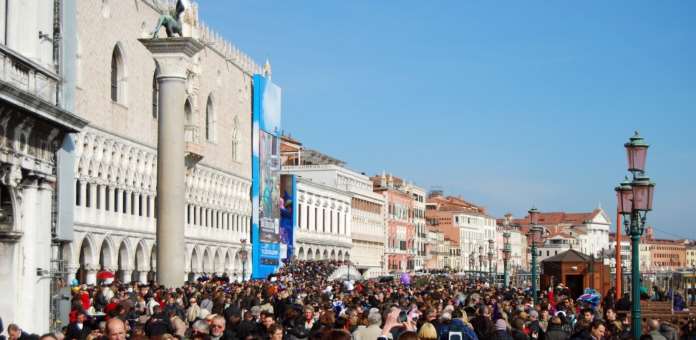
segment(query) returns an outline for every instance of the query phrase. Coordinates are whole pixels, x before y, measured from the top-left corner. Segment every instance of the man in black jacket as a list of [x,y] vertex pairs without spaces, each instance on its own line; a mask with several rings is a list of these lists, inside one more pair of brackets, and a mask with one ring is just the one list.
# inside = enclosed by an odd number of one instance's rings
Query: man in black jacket
[[65,340],[84,340],[89,334],[92,330],[88,324],[86,314],[82,311],[78,311],[76,318],[76,321],[69,323],[66,334]]

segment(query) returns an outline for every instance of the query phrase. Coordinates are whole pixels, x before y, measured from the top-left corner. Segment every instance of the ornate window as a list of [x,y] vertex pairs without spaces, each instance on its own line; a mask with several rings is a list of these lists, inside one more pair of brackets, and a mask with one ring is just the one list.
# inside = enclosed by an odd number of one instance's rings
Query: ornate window
[[206,106],[206,123],[205,127],[206,139],[209,142],[215,142],[215,129],[216,119],[213,104],[212,93],[208,98]]
[[112,101],[123,104],[125,104],[126,94],[126,77],[123,53],[119,45],[117,45],[113,48],[111,63],[111,97]]
[[232,151],[232,158],[234,161],[238,161],[239,157],[239,121],[238,117],[234,117],[233,121],[232,132],[232,143],[231,147]]
[[160,72],[159,67],[160,66],[156,66],[156,68],[153,74],[152,87],[152,117],[155,119],[159,118],[158,117],[158,112],[159,108],[158,104],[159,94],[159,88],[158,77]]

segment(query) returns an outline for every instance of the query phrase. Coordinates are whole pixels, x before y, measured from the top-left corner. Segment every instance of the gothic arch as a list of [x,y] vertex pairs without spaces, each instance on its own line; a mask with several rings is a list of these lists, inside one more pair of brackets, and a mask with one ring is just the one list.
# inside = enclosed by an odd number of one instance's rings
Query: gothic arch
[[224,264],[222,261],[223,259],[220,254],[221,248],[219,248],[214,251],[212,270],[212,272],[217,273],[224,273]]
[[99,264],[102,270],[112,270],[117,269],[117,265],[115,253],[115,246],[110,236],[106,235],[103,239],[101,245],[99,255]]
[[137,245],[136,248],[135,256],[134,260],[135,264],[134,269],[138,271],[149,271],[149,264],[148,255],[146,251],[147,247],[144,240],[140,240]]
[[125,281],[124,272],[134,270],[131,263],[132,259],[131,253],[132,254],[130,245],[127,238],[124,238],[121,242],[118,251],[117,262],[118,276],[120,280]]
[[230,253],[231,253],[231,250],[229,249],[228,248],[225,252],[224,262],[223,267],[223,272],[228,273],[232,271],[233,270],[233,266]]
[[117,42],[113,49],[111,59],[111,100],[121,104],[126,105],[127,101],[127,72],[125,52],[122,42]]
[[304,248],[302,247],[300,247],[298,251],[298,259],[301,260],[305,260],[305,255]]
[[329,259],[329,255],[328,250],[324,249],[323,254],[323,255],[322,259],[325,260]]
[[77,257],[75,262],[82,266],[92,266],[96,265],[95,252],[95,248],[94,246],[95,242],[90,234],[85,234],[80,243],[79,252],[76,253]]
[[207,142],[216,142],[216,123],[217,119],[215,109],[215,105],[214,96],[212,92],[208,96],[206,103],[205,114],[205,134]]
[[210,251],[208,247],[205,247],[203,251],[201,270],[203,273],[207,273],[208,274],[213,272],[213,267],[211,262],[211,258]]
[[191,272],[195,273],[199,273],[202,271],[201,268],[200,259],[198,253],[197,247],[193,247],[190,259],[191,259]]

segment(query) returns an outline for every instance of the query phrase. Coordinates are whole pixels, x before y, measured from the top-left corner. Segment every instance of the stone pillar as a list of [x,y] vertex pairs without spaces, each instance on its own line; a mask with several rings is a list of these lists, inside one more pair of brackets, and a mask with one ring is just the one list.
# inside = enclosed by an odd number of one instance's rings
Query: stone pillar
[[[104,201],[104,209],[108,212],[113,212],[115,206],[113,188],[110,186],[106,185],[105,188],[105,195],[106,197]],[[107,208],[106,202],[108,201],[109,203]]]
[[185,206],[185,178],[184,107],[186,92],[187,69],[190,63],[190,59],[205,46],[193,38],[169,38],[165,39],[139,39],[152,54],[159,67],[160,72],[158,76],[159,92],[157,181],[158,213],[156,235],[158,267],[157,275],[158,283],[168,288],[181,286],[185,270],[185,253],[184,230],[185,222],[183,213]]
[[97,280],[97,274],[98,270],[96,266],[92,265],[85,265],[85,271],[86,273],[85,278],[86,284],[91,285],[92,285],[96,284]]
[[131,192],[129,191],[125,191],[124,189],[123,194],[124,196],[125,194],[125,214],[132,214],[131,205],[131,197],[132,199]]
[[119,188],[115,188],[116,194],[114,198],[114,208],[115,212],[121,214],[122,212],[122,200],[123,190]]
[[87,182],[84,180],[79,180],[80,186],[79,188],[80,206],[85,207],[86,207],[86,197],[87,199],[86,190],[86,186]]
[[[96,202],[100,202],[99,203],[98,209],[105,209],[105,193],[106,189],[104,185],[103,184],[94,185],[96,186],[97,193],[97,197],[95,201]],[[95,208],[96,206],[97,208],[96,203],[95,203]]]
[[122,270],[122,282],[127,284],[131,282],[131,277],[134,269],[127,267],[123,269]]
[[143,269],[138,272],[138,277],[139,275],[138,281],[143,284],[147,284],[148,282],[147,276],[148,276],[149,269]]

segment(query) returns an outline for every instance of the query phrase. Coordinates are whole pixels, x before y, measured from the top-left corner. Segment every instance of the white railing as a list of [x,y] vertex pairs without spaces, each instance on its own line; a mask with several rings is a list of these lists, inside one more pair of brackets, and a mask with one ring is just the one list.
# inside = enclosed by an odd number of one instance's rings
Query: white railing
[[23,56],[17,52],[0,43],[0,80],[1,80],[19,89],[29,93],[37,97],[54,105],[56,104],[56,96],[57,86],[60,79],[56,73]]

